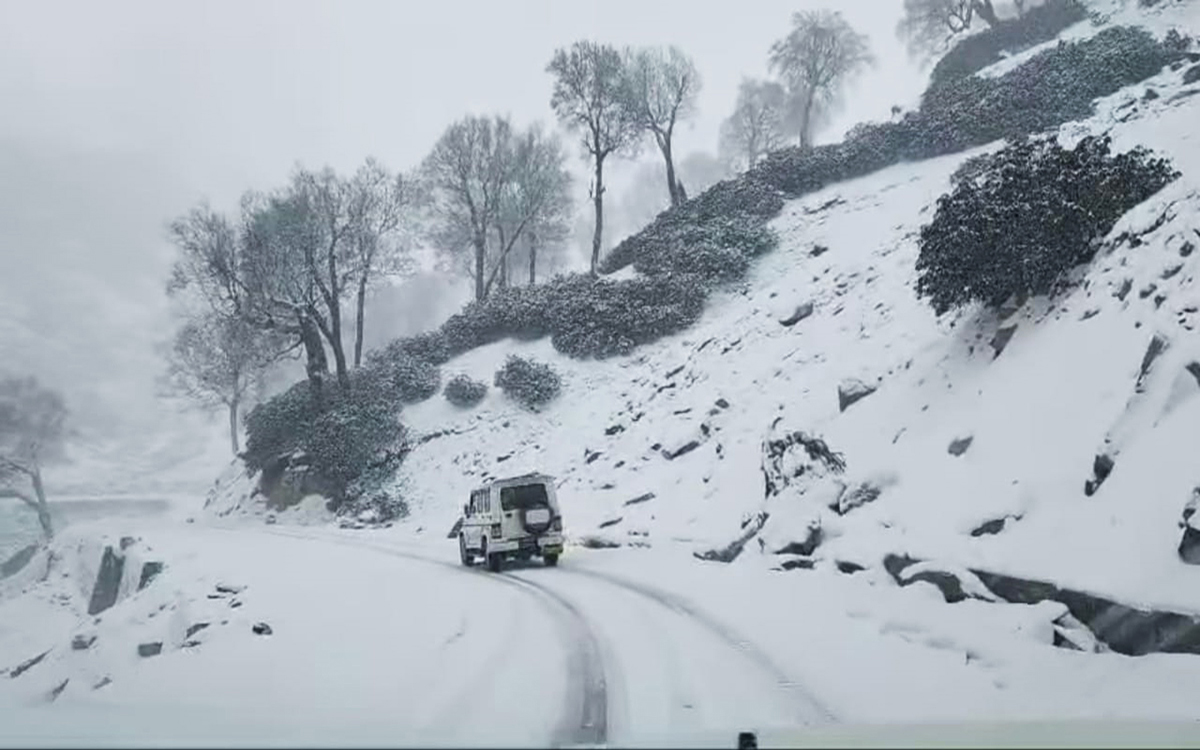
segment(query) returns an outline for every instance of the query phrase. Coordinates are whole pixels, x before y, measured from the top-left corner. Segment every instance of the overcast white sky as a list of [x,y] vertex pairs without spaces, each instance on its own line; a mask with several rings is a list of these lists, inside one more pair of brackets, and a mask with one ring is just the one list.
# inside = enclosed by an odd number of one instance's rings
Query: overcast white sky
[[792,11],[823,6],[841,9],[852,25],[869,35],[880,64],[863,78],[828,137],[861,120],[887,118],[891,105],[915,102],[924,82],[893,35],[902,0],[195,0],[0,0],[0,348],[0,368],[36,371],[101,421],[134,409],[134,399],[147,399],[157,365],[149,344],[170,334],[161,287],[173,251],[165,240],[165,222],[203,197],[229,208],[244,189],[278,186],[296,161],[350,170],[369,154],[400,170],[415,168],[445,126],[465,113],[508,113],[521,123],[553,119],[548,104],[551,82],[544,69],[554,49],[584,37],[623,44],[676,44],[694,57],[705,81],[696,122],[682,131],[676,154],[715,149],[718,124],[731,107],[742,75],[765,76],[767,47],[787,31]]

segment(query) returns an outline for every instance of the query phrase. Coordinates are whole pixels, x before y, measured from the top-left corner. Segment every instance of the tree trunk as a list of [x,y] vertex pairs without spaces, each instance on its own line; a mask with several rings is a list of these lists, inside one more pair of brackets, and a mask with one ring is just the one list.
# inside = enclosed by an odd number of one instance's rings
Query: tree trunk
[[334,303],[330,305],[330,324],[327,338],[328,338],[334,355],[336,372],[339,387],[344,391],[349,391],[349,380],[347,364],[343,343],[341,326],[340,303],[335,297]]
[[990,27],[994,27],[999,24],[999,20],[991,0],[972,0],[974,10]]
[[536,267],[537,245],[536,233],[531,231],[528,238],[529,256],[529,283],[531,287],[536,284]]
[[681,201],[678,191],[678,183],[676,177],[672,154],[672,147],[669,134],[661,142],[660,149],[664,158],[666,166],[666,175],[668,186],[670,202],[672,206],[678,205]]
[[356,300],[356,321],[355,336],[354,359],[353,364],[356,369],[361,365],[364,331],[365,303],[365,295],[367,284],[367,278],[365,273],[359,281]]
[[475,297],[476,301],[482,301],[485,296],[486,250],[486,238],[477,232],[474,239],[475,263]]
[[51,539],[53,535],[53,531],[52,520],[49,511],[44,488],[39,468],[35,466],[33,471],[30,475],[37,502],[36,510],[41,527],[44,535],[47,540]]
[[595,218],[591,263],[591,274],[596,277],[602,241],[603,215],[603,157],[598,155],[595,163],[593,199]]
[[801,114],[800,133],[800,144],[801,148],[806,150],[810,148],[812,139],[810,131],[811,127],[813,107],[815,102],[816,90],[810,87],[807,93]]
[[328,371],[328,364],[320,332],[314,320],[309,315],[299,315],[299,321],[301,341],[305,349],[306,357],[306,372],[314,396],[319,406],[322,402],[324,379]]
[[238,425],[238,416],[239,404],[237,398],[229,403],[228,408],[229,425],[231,446],[233,454],[237,456],[240,451]]

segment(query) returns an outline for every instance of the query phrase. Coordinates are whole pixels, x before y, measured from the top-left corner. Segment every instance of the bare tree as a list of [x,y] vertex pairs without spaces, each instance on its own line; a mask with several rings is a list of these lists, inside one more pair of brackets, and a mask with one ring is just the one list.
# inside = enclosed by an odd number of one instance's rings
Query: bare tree
[[541,244],[559,241],[562,227],[573,211],[573,202],[570,195],[571,178],[565,167],[565,157],[560,140],[554,134],[546,134],[540,125],[536,124],[515,138],[509,179],[503,188],[500,210],[496,224],[498,258],[485,287],[485,294],[489,291],[498,271],[503,268],[506,286],[514,249],[523,238],[529,262],[531,285],[536,277],[537,252]]
[[826,112],[838,103],[847,84],[865,68],[874,63],[867,37],[855,31],[838,11],[819,10],[794,13],[792,17],[792,29],[789,34],[772,45],[769,60],[771,68],[782,78],[787,88],[791,113],[801,147],[811,147],[815,127],[821,112]]
[[353,257],[353,273],[356,290],[355,305],[355,336],[353,362],[355,369],[361,365],[365,322],[365,303],[368,289],[378,279],[391,276],[409,276],[414,270],[410,244],[411,222],[406,221],[416,199],[412,182],[400,174],[392,175],[376,160],[369,158],[350,181],[350,240]]
[[580,134],[583,147],[593,166],[593,178],[590,189],[595,215],[590,266],[592,274],[596,273],[602,244],[604,183],[603,178],[604,163],[608,156],[625,151],[631,153],[635,150],[640,130],[623,104],[625,77],[622,56],[614,47],[590,41],[577,41],[568,49],[557,49],[546,69],[555,78],[551,105],[561,123],[569,130]]
[[[982,18],[989,26],[996,26],[1000,21],[991,0],[904,0],[904,14],[897,27],[897,35],[907,42],[910,55],[919,58],[927,58],[944,48],[950,39],[970,28],[976,17]],[[1017,0],[1018,12],[1023,14],[1024,0]]]
[[692,60],[676,46],[665,48],[627,49],[624,54],[626,80],[624,104],[629,109],[629,116],[640,129],[651,134],[663,157],[665,164],[668,193],[672,206],[681,202],[672,149],[675,128],[678,123],[694,115],[696,98],[702,84],[700,76]]
[[15,498],[25,503],[36,513],[45,539],[53,536],[53,527],[41,471],[47,463],[62,459],[65,447],[67,410],[62,397],[56,392],[44,387],[33,377],[9,377],[0,377],[0,498]]
[[787,95],[782,85],[776,82],[744,78],[739,86],[737,100],[732,114],[722,123],[720,133],[720,151],[724,160],[734,168],[747,169],[754,166],[764,155],[783,146],[785,122],[787,111]]
[[236,455],[239,451],[239,413],[256,391],[266,369],[290,351],[287,344],[277,333],[254,328],[245,318],[225,316],[209,310],[188,320],[176,334],[166,352],[167,368],[164,380],[169,391],[195,401],[204,408],[224,407],[228,415],[231,450]]
[[434,223],[430,239],[441,249],[454,255],[469,248],[472,254],[469,272],[474,284],[476,301],[485,299],[487,291],[488,242],[499,220],[504,193],[512,167],[512,126],[506,117],[469,116],[449,125],[423,163],[421,171],[430,191]]

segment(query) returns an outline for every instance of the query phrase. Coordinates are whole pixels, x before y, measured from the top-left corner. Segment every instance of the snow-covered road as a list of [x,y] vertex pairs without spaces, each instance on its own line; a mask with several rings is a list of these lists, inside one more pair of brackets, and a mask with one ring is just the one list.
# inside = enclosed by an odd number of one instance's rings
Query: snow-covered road
[[[551,732],[541,739],[556,744],[592,744],[732,730],[794,727],[833,721],[833,714],[754,645],[679,596],[627,578],[571,564],[569,559],[556,569],[514,563],[500,575],[462,567],[453,557],[452,544],[443,552],[430,547],[352,538],[333,531],[274,529],[271,533],[319,544],[337,544],[389,557],[405,567],[407,576],[439,579],[468,577],[472,585],[490,588],[489,594],[503,598],[505,612],[538,619],[541,627],[551,626],[559,642],[527,649],[528,639],[509,633],[500,641],[480,640],[464,645],[463,652],[473,654],[474,668],[466,668],[466,681],[451,678],[462,704],[483,700],[485,707],[446,724],[458,736],[487,738],[498,720],[508,724],[516,717],[503,703],[487,707],[513,687],[567,683],[562,691],[539,690],[532,703],[543,706],[562,704]],[[439,597],[436,606],[453,609],[457,617],[476,623],[475,633],[506,627],[496,611],[477,609],[470,598]],[[542,683],[533,678],[530,667],[560,672],[560,679]]]

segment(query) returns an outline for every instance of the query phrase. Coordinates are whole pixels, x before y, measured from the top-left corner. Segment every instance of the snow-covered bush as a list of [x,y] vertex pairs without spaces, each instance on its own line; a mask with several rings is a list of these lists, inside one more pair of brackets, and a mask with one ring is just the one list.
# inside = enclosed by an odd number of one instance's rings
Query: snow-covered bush
[[707,296],[707,287],[703,279],[694,275],[671,274],[656,277],[618,281],[598,280],[585,287],[576,289],[576,293],[559,299],[552,341],[556,350],[575,359],[598,358],[628,354],[636,347],[683,330],[695,322],[702,313]]
[[562,289],[563,280],[557,279],[547,284],[493,290],[485,300],[471,302],[461,311],[450,317],[443,325],[441,330],[450,352],[455,355],[510,337],[526,340],[540,338],[550,333],[550,321],[553,311],[552,297]]
[[1002,59],[1004,53],[1013,54],[1055,38],[1063,29],[1087,19],[1087,10],[1079,0],[1047,0],[1043,4],[1032,9],[1019,18],[1001,20],[999,25],[963,39],[941,58],[932,70],[931,81],[937,83],[968,76]]
[[[753,257],[773,248],[775,239],[764,224],[782,210],[783,198],[776,189],[750,175],[743,176],[719,183],[695,198],[663,212],[648,226],[620,243],[602,259],[599,270],[605,275],[634,264],[640,272],[653,274],[690,271],[697,246],[709,246],[718,251],[732,250],[744,257]],[[715,283],[730,277],[731,272],[723,271],[711,277]]]
[[385,348],[391,350],[395,353],[403,353],[431,364],[440,366],[446,363],[452,355],[443,331],[437,330],[423,333],[393,341]]
[[1038,295],[1051,293],[1064,271],[1093,258],[1097,240],[1104,236],[1124,213],[1154,194],[1178,176],[1165,159],[1155,158],[1143,148],[1113,156],[1109,137],[1087,137],[1072,150],[1062,148],[1054,139],[1037,139],[1010,145],[990,157],[975,178],[962,180],[952,192],[939,198],[934,219],[920,231],[917,294],[930,300],[937,314],[976,300],[996,308],[1013,295]]
[[559,394],[561,387],[561,378],[549,365],[530,360],[514,355],[510,355],[503,366],[495,375],[494,384],[504,392],[528,408],[535,408],[550,402]]
[[459,374],[448,381],[443,392],[446,400],[458,407],[467,408],[475,406],[485,397],[488,387],[485,383],[474,380],[464,374]]
[[363,367],[356,373],[364,384],[379,391],[381,397],[389,398],[402,403],[416,403],[432,397],[440,389],[440,371],[438,366],[406,352],[403,339],[392,343],[382,349],[369,352]]
[[303,443],[303,433],[312,422],[316,412],[315,404],[312,398],[309,384],[307,380],[295,384],[285,391],[253,407],[245,417],[247,439],[242,456],[250,471],[259,471],[276,458],[299,450]]

